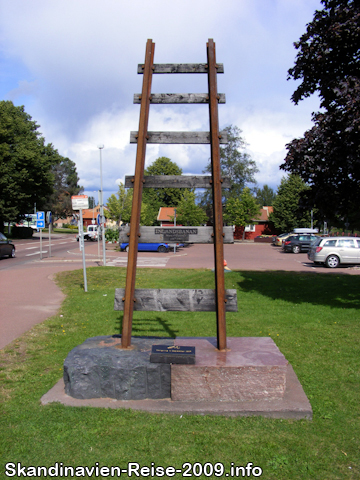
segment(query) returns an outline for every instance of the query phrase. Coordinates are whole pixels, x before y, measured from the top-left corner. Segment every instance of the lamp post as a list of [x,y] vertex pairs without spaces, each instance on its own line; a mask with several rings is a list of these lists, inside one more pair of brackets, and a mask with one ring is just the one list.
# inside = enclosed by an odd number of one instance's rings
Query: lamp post
[[101,194],[100,199],[100,205],[101,227],[102,238],[103,252],[103,266],[106,266],[106,262],[105,243],[105,236],[104,219],[103,198],[103,189],[102,168],[102,150],[104,147],[104,145],[98,145],[98,147],[100,151],[100,183],[101,181],[100,190]]

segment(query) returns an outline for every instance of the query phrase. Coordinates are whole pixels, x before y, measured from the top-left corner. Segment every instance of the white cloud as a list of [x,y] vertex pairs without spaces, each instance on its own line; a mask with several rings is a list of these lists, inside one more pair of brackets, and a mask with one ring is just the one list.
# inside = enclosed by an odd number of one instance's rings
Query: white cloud
[[[0,62],[6,66],[7,74],[0,77],[1,98],[25,102],[25,109],[41,126],[42,133],[60,152],[75,161],[83,185],[90,190],[99,189],[99,143],[104,143],[103,158],[104,189],[116,192],[119,179],[134,172],[136,146],[129,144],[130,131],[138,128],[139,105],[132,105],[133,94],[141,91],[142,76],[137,74],[137,64],[143,62],[146,40],[151,37],[155,43],[155,63],[206,62],[206,43],[209,38],[215,38],[218,62],[224,63],[225,75],[218,75],[218,91],[226,94],[228,104],[219,106],[220,126],[231,124],[239,126],[260,169],[258,181],[262,183],[277,182],[282,175],[278,168],[284,157],[286,143],[309,128],[311,111],[316,109],[315,102],[307,101],[295,108],[289,101],[296,82],[286,82],[287,70],[292,66],[296,53],[292,45],[304,31],[315,10],[320,7],[320,0],[274,0],[267,2],[260,0],[208,0],[183,0],[179,3],[160,0],[80,0],[47,1],[0,0]],[[149,130],[208,130],[208,112],[206,106],[191,106],[175,107],[151,107]],[[148,145],[146,165],[161,155],[169,157],[183,168],[185,173],[201,173],[210,155],[208,146],[186,146]],[[207,88],[206,75],[156,75],[153,80],[153,92],[205,92]]]

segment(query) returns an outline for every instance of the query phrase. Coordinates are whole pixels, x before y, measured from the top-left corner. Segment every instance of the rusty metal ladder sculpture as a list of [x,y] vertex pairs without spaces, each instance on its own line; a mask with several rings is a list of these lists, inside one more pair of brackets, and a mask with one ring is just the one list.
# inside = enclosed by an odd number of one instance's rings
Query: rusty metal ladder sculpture
[[[216,310],[217,324],[217,349],[222,350],[226,349],[226,311],[237,311],[236,292],[232,290],[225,290],[224,281],[224,272],[222,196],[222,182],[220,166],[220,143],[226,143],[226,139],[219,132],[218,109],[218,102],[225,103],[225,96],[217,94],[217,73],[223,73],[223,66],[216,63],[215,44],[213,40],[209,39],[207,45],[207,64],[154,64],[154,50],[155,44],[149,39],[146,44],[145,63],[138,66],[138,72],[144,75],[141,95],[134,95],[134,103],[141,103],[139,126],[138,132],[132,132],[132,142],[137,144],[135,175],[133,179],[133,199],[129,239],[128,263],[125,289],[119,289],[115,297],[115,310],[124,310],[121,342],[122,348],[130,347],[131,341],[133,313],[134,309],[151,310],[160,310],[155,305],[160,302],[158,296],[150,302],[151,306],[140,308],[140,304],[144,302],[139,298],[141,291],[135,290],[136,268],[140,230],[141,201],[144,182],[144,172],[146,148],[147,143],[211,143],[211,158],[212,174],[208,181],[213,193],[213,203],[214,223],[213,232],[215,267],[215,291],[211,290],[213,306],[206,305],[198,310],[205,311]],[[208,103],[210,116],[210,134],[206,132],[147,132],[149,113],[151,103]],[[208,77],[208,94],[151,94],[152,75],[160,73],[206,73]],[[191,295],[200,295],[201,298],[189,301],[189,310],[194,311],[191,307],[194,303],[200,304],[206,296],[206,290],[192,291]],[[162,290],[157,292],[163,300],[174,295],[174,290]],[[184,298],[189,295],[183,290],[179,290],[176,294],[181,296],[181,303],[184,304]],[[174,307],[167,310],[184,310]],[[192,185],[197,186],[195,181]]]

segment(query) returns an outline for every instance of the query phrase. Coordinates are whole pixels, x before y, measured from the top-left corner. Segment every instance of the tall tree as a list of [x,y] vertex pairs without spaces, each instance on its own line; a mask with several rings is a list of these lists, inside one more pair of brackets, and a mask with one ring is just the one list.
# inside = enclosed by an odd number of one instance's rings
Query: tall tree
[[302,138],[293,140],[287,147],[288,152],[284,163],[280,168],[298,175],[310,186],[303,199],[311,207],[315,205],[326,219],[331,220],[341,217],[351,217],[353,223],[360,225],[360,213],[357,203],[360,193],[360,144],[359,140],[360,112],[360,5],[357,0],[322,0],[323,9],[315,12],[313,21],[308,24],[306,32],[294,45],[298,51],[294,68],[289,69],[289,77],[301,82],[292,96],[292,100],[295,104],[314,93],[320,96],[322,111],[313,115],[314,127],[305,133]]
[[54,178],[52,167],[56,162],[57,153],[50,144],[45,145],[45,141],[38,130],[38,126],[25,111],[23,106],[17,107],[10,101],[0,101],[0,231],[3,231],[4,223],[15,221],[25,214],[33,211],[35,202],[37,209],[41,209],[45,205],[47,197],[52,193]]
[[122,223],[129,223],[130,221],[133,195],[132,189],[125,189],[124,184],[120,182],[118,191],[117,196],[113,194],[109,197],[106,205],[108,209],[108,214],[111,219],[117,222],[118,226]]
[[290,232],[295,228],[303,227],[306,228],[311,226],[311,212],[301,207],[301,197],[302,193],[307,191],[309,188],[301,178],[297,175],[292,174],[287,177],[283,177],[277,191],[277,195],[273,205],[274,210],[270,215],[270,220],[274,222],[275,228],[279,229],[283,232]]
[[[175,188],[143,188],[143,201],[147,206],[149,216],[152,210],[153,222],[155,224],[160,207],[176,207],[179,203],[182,197],[181,189]],[[166,157],[158,157],[150,166],[145,169],[144,174],[147,175],[182,175],[182,169],[177,164]]]
[[51,211],[55,218],[65,218],[71,215],[73,211],[72,208],[71,196],[81,194],[84,188],[79,185],[79,178],[77,172],[75,163],[66,157],[63,157],[54,149],[54,163],[51,169],[54,176],[54,190],[47,202],[45,208]]
[[[223,189],[223,199],[224,203],[231,197],[237,198],[246,186],[252,185],[256,186],[255,174],[259,171],[255,162],[250,155],[243,151],[246,146],[246,142],[241,136],[241,130],[236,126],[231,125],[222,129],[227,132],[228,144],[220,146],[220,161],[221,173],[223,177],[229,177],[231,186],[230,189]],[[210,189],[209,189],[201,195],[201,204],[206,210],[210,218],[212,218],[212,194]],[[208,164],[204,170],[204,173],[211,173],[211,164],[210,159]]]
[[[228,143],[220,146],[220,164],[222,176],[229,177],[231,185],[230,190],[224,193],[225,197],[228,198],[232,196],[236,197],[241,193],[244,187],[250,184],[256,185],[255,174],[259,171],[254,160],[252,160],[251,156],[242,150],[244,150],[246,146],[246,142],[241,136],[242,131],[236,126],[231,125],[222,129],[227,133]],[[211,173],[211,164],[210,161],[204,171],[205,172]]]
[[181,225],[188,226],[196,226],[206,224],[207,220],[207,216],[203,209],[198,205],[196,205],[195,198],[195,193],[187,190],[182,193],[182,197],[176,209],[176,222]]
[[276,197],[276,193],[275,192],[272,188],[265,184],[262,188],[257,188],[255,189],[256,195],[256,199],[260,207],[267,206],[272,206],[274,201]]
[[[256,219],[260,214],[260,207],[253,195],[248,187],[245,187],[239,197],[231,197],[227,202],[225,207],[224,220],[227,223],[232,225],[245,227],[246,225],[250,225],[255,223]],[[245,231],[244,229],[243,238],[245,235]]]

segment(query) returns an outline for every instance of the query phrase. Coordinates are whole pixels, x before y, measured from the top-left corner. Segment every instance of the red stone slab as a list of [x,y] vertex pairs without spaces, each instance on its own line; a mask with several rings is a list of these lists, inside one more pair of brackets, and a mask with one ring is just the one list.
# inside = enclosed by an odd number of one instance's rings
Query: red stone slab
[[171,365],[171,400],[176,401],[239,401],[268,399],[269,400],[282,398],[285,392],[286,382],[287,361],[270,337],[227,337],[227,351],[217,351],[215,338],[196,338],[176,338],[175,345],[196,347],[195,365]]

